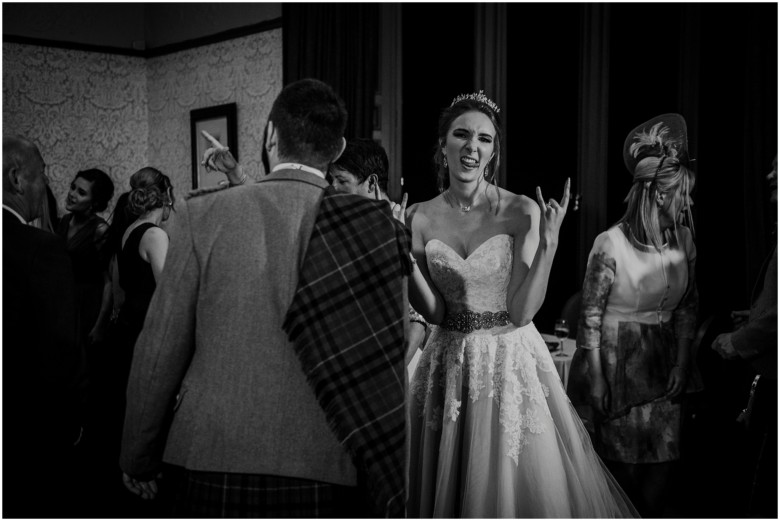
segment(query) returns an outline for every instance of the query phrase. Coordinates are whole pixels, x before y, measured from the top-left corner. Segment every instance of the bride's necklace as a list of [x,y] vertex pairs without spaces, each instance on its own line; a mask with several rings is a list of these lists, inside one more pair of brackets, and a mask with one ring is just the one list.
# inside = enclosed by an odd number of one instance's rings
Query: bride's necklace
[[479,194],[475,197],[473,201],[467,205],[461,204],[454,195],[450,193],[448,188],[446,192],[448,200],[449,198],[455,201],[459,207],[459,208],[462,213],[466,213],[470,212],[472,208],[479,196]]

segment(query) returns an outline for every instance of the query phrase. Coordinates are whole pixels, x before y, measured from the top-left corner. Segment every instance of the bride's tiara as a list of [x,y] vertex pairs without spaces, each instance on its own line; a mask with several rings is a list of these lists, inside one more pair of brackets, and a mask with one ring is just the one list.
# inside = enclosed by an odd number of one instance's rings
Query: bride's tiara
[[496,113],[500,113],[500,109],[495,102],[494,102],[485,95],[483,90],[480,90],[478,93],[462,94],[454,98],[450,106],[452,106],[461,101],[467,100],[471,100],[479,102],[484,104],[488,106],[492,110]]

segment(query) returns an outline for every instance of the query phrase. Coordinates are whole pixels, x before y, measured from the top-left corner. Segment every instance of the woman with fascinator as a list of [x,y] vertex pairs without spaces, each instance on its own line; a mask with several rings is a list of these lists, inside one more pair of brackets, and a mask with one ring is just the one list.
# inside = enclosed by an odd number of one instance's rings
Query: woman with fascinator
[[585,428],[570,404],[547,347],[531,320],[542,305],[558,240],[558,233],[569,202],[569,180],[565,184],[561,201],[545,200],[537,187],[535,200],[497,187],[494,180],[502,147],[498,107],[481,92],[457,97],[441,114],[435,155],[441,195],[410,207],[407,219],[411,228],[414,265],[410,285],[410,302],[433,326],[410,384],[410,467],[408,513],[409,517],[634,517],[637,512],[595,453]]
[[643,514],[652,517],[660,517],[672,462],[680,458],[681,400],[691,363],[689,347],[695,332],[698,299],[694,273],[696,253],[691,229],[681,224],[685,219],[692,228],[691,195],[696,177],[689,166],[685,120],[677,114],[664,114],[642,124],[629,133],[624,145],[624,161],[633,178],[633,184],[625,201],[628,205],[625,214],[615,225],[598,236],[590,253],[583,288],[576,353],[572,363],[568,389],[572,401],[585,422],[594,433],[597,449]]

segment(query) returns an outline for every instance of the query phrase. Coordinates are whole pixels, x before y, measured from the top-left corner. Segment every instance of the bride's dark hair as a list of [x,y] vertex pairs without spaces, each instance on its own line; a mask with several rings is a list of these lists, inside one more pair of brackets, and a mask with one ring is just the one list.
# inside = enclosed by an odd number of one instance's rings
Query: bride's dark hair
[[485,167],[484,177],[488,184],[493,184],[500,199],[499,191],[495,179],[500,163],[501,141],[501,130],[499,114],[486,103],[472,99],[467,98],[455,102],[443,110],[438,120],[438,141],[434,153],[433,162],[436,170],[437,180],[437,186],[440,193],[444,192],[449,186],[449,170],[444,164],[444,156],[442,152],[442,147],[446,141],[447,135],[454,120],[466,112],[477,111],[486,115],[494,125],[495,135],[493,143],[494,149],[494,155]]

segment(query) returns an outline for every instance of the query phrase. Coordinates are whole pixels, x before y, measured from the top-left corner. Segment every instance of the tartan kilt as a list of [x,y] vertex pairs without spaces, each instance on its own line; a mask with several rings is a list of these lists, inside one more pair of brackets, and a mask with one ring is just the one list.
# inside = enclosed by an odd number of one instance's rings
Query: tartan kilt
[[356,487],[343,486],[309,480],[278,476],[182,470],[176,489],[173,508],[173,517],[186,518],[364,518],[373,516],[367,494]]

